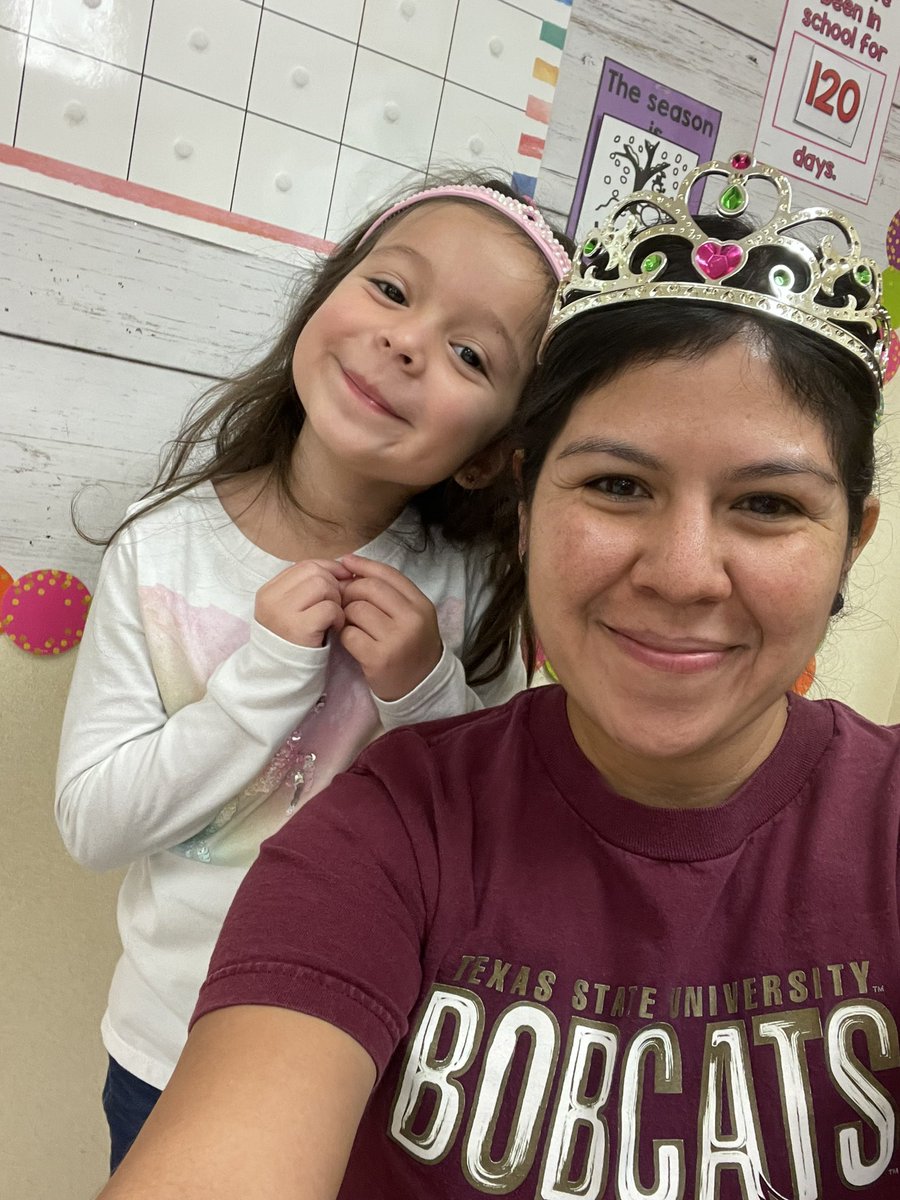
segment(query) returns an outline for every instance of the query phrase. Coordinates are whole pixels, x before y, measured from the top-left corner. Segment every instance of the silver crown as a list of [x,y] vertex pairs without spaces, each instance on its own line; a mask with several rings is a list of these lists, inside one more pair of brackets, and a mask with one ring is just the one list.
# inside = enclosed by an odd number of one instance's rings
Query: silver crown
[[[637,191],[618,203],[604,223],[591,231],[577,250],[571,271],[561,280],[540,350],[540,357],[553,333],[566,322],[589,310],[651,299],[689,299],[750,310],[792,322],[842,346],[863,363],[881,390],[890,337],[890,320],[882,302],[881,274],[873,260],[861,257],[859,236],[851,222],[838,211],[820,206],[791,211],[791,187],[785,176],[771,166],[756,162],[748,152],[738,152],[727,162],[715,161],[695,167],[672,198],[653,191]],[[727,242],[713,239],[698,226],[687,204],[694,184],[708,177],[725,178],[717,199],[717,213],[726,218],[745,214],[749,199],[746,183],[757,178],[771,182],[779,199],[769,222]],[[783,248],[785,260],[769,268],[765,292],[732,286],[728,282],[746,263],[752,252],[758,247]],[[668,261],[664,251],[643,245],[663,236],[682,240],[689,245],[696,279],[685,281],[660,281]],[[792,234],[798,227],[814,222],[825,222],[840,231],[847,246],[843,253],[835,247],[835,234],[827,233],[813,247]],[[876,337],[873,349],[841,324],[861,325]],[[847,298],[843,302],[834,297],[837,282],[848,281]],[[798,258],[808,278],[797,278]]]

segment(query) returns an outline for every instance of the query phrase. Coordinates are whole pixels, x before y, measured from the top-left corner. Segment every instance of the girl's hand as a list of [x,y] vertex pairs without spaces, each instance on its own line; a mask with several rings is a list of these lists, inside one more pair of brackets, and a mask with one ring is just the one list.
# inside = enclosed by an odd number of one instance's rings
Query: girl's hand
[[322,646],[329,630],[340,632],[345,622],[340,584],[352,578],[351,572],[338,561],[310,559],[294,564],[278,574],[261,587],[256,594],[254,615],[257,622],[288,642],[313,648]]
[[392,567],[355,555],[345,555],[339,561],[352,572],[352,577],[341,585],[345,623],[341,635],[341,643],[359,664],[373,695],[384,701],[397,700],[412,691],[437,665],[444,650],[434,605],[407,577]]

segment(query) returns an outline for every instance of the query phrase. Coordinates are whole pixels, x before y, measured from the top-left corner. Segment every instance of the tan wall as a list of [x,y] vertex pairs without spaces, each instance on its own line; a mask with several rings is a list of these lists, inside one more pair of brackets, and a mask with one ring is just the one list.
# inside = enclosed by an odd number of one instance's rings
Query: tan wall
[[847,590],[848,609],[833,625],[818,656],[818,678],[810,697],[827,696],[838,698],[877,723],[900,723],[900,538],[900,373],[885,388],[885,417],[876,439],[880,464],[878,486],[881,504],[880,521],[870,543],[855,564]]
[[12,1200],[78,1200],[95,1195],[105,1177],[108,1151],[100,1095],[106,1060],[97,1030],[118,948],[114,911],[119,875],[93,876],[73,863],[62,848],[52,816],[53,781],[58,734],[74,656],[38,659],[15,648],[6,638],[0,637],[0,779],[2,783],[3,818],[0,845],[0,956],[3,984],[0,994],[0,1084],[3,1098],[0,1122],[0,1193]]

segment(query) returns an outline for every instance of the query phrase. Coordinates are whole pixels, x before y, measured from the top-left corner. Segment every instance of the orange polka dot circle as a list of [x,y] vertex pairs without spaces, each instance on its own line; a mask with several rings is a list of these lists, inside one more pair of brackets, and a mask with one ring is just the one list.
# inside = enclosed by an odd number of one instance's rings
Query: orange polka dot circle
[[15,582],[12,576],[4,567],[0,566],[0,600],[6,590]]

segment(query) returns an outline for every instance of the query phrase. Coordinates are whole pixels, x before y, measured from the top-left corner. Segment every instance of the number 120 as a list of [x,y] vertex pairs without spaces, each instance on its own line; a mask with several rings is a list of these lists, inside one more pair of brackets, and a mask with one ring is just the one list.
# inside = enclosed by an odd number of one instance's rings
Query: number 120
[[835,115],[835,104],[832,100],[836,93],[836,113],[841,123],[848,123],[854,120],[858,112],[861,100],[861,90],[857,81],[851,77],[842,81],[839,72],[832,68],[823,69],[822,63],[817,60],[814,64],[809,86],[804,102],[829,116]]

